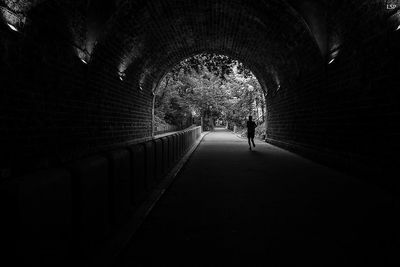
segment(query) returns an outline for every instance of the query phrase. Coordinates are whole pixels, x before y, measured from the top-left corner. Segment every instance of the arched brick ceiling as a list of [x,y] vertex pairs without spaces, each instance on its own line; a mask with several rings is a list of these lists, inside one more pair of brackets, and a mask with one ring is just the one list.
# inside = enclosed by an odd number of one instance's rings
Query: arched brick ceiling
[[[395,13],[399,11],[400,7],[400,2],[397,0],[287,0],[302,16],[307,22],[316,39],[321,38],[321,31],[326,31],[326,33],[322,33],[328,40],[316,40],[326,43],[328,52],[345,43],[351,44],[358,43],[384,31],[388,24],[388,18]],[[391,3],[397,4],[392,9],[387,6]]]
[[[350,1],[346,0],[338,0],[334,1],[326,1],[329,14],[328,18],[329,44],[330,49],[334,49],[338,45],[336,39],[342,44],[357,44],[374,36],[381,33],[387,29],[389,16],[397,11],[395,10],[387,9],[387,4],[391,1],[383,0],[354,0]],[[399,2],[397,10],[400,6]]]
[[[107,31],[98,50],[98,58],[116,67],[119,71],[134,75],[148,87],[153,88],[161,76],[177,62],[193,54],[203,52],[216,52],[233,56],[251,67],[263,84],[274,86],[274,79],[287,84],[295,82],[300,75],[312,72],[321,67],[325,60],[322,56],[345,42],[357,42],[382,31],[390,11],[386,7],[386,1],[380,0],[365,1],[359,0],[338,0],[334,1],[312,0],[294,0],[286,2],[282,0],[258,1],[231,0],[205,1],[151,0],[153,1],[121,1],[119,9]],[[309,12],[307,5],[312,7],[318,4],[320,8]],[[315,13],[326,11],[326,17]],[[323,23],[326,29],[324,34]],[[303,10],[300,6],[306,6]],[[137,76],[144,73],[141,77]]]
[[14,11],[19,12],[27,13],[29,10],[42,2],[47,1],[45,0],[2,0],[3,4],[7,6],[9,8]]
[[108,33],[99,45],[96,56],[98,60],[106,60],[120,71],[126,71],[137,75],[146,74],[138,79],[148,87],[154,87],[160,77],[175,64],[190,55],[202,52],[214,52],[226,54],[235,57],[249,66],[266,83],[277,78],[270,75],[278,73],[280,82],[290,82],[302,72],[306,72],[319,67],[322,61],[316,44],[304,22],[294,10],[283,1],[234,1],[230,0],[208,1],[173,1],[153,0],[140,3],[133,1],[127,1],[121,5],[118,14],[114,18],[112,27],[108,28]]
[[[20,14],[27,14],[33,9],[46,3],[57,3],[70,20],[68,24],[76,45],[92,55],[94,62],[101,62],[140,81],[150,89],[165,72],[179,61],[193,54],[204,52],[216,52],[226,54],[236,58],[248,65],[258,77],[261,83],[270,87],[275,87],[277,80],[288,85],[295,82],[299,76],[312,72],[320,67],[326,61],[323,57],[333,49],[344,44],[356,44],[381,32],[387,25],[388,17],[396,11],[387,9],[388,0],[380,0],[220,0],[89,0],[83,1],[61,0],[1,0],[1,5]],[[95,15],[100,12],[100,16]]]

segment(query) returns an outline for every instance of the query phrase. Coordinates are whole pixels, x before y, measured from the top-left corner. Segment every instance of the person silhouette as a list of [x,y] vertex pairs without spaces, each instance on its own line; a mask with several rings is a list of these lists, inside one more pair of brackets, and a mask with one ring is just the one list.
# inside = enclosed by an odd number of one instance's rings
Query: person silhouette
[[255,129],[257,125],[253,120],[252,122],[252,116],[249,116],[249,120],[247,122],[247,133],[249,148],[251,151],[251,143],[249,142],[252,142],[254,148],[255,146],[254,139],[255,133]]

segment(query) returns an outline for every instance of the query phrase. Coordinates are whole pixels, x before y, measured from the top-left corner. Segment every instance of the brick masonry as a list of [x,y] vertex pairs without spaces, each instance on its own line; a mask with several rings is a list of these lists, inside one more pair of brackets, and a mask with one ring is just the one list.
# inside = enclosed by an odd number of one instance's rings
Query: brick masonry
[[[5,226],[1,234],[8,257],[13,260],[40,262],[39,255],[52,262],[92,250],[94,238],[109,237],[149,195],[161,174],[153,166],[170,169],[199,136],[200,128],[181,132],[160,141],[151,140],[153,89],[167,70],[181,60],[198,52],[219,52],[235,57],[247,64],[257,76],[266,93],[267,105],[267,141],[343,171],[348,172],[400,194],[397,172],[399,143],[399,31],[394,31],[396,19],[389,21],[384,1],[376,0],[329,1],[322,9],[327,10],[326,30],[327,40],[322,40],[321,27],[308,27],[306,23],[317,19],[306,7],[314,1],[290,0],[286,1],[238,0],[180,1],[176,0],[66,1],[0,1],[2,22],[16,21],[5,15],[4,8],[28,19],[26,25],[15,33],[4,23],[0,23],[0,195]],[[340,52],[332,65],[323,53],[338,47]],[[35,239],[35,247],[29,244]],[[325,43],[326,50],[320,48]]]
[[[267,93],[268,125],[268,137],[271,142],[356,174],[373,173],[377,175],[384,173],[385,168],[396,164],[395,152],[398,147],[398,133],[395,127],[398,116],[398,33],[388,28],[387,19],[391,12],[385,8],[385,1],[330,1],[317,9],[327,11],[325,15],[313,17],[307,8],[314,1],[256,1],[177,1],[154,0],[153,1],[96,1],[96,3],[68,1],[3,1],[3,6],[29,19],[20,33],[12,32],[3,22],[0,26],[1,96],[0,101],[1,167],[3,178],[15,177],[31,171],[59,166],[77,159],[125,146],[133,142],[151,137],[152,103],[152,91],[166,71],[179,61],[199,52],[215,52],[227,54],[246,63],[257,76]],[[341,52],[333,64],[327,65],[327,59],[320,54],[339,46]],[[316,18],[323,19],[326,14],[326,30],[327,40],[322,40],[322,29],[310,24]]]
[[345,47],[333,63],[329,65],[319,74],[312,77],[304,77],[299,88],[284,88],[267,97],[268,121],[267,137],[270,142],[284,147],[323,163],[351,173],[371,182],[378,183],[382,186],[398,193],[400,189],[398,180],[393,178],[393,172],[397,172],[399,143],[399,132],[396,125],[400,115],[398,99],[399,99],[400,72],[399,65],[399,34],[390,30],[377,36],[368,42],[360,43],[358,47]]

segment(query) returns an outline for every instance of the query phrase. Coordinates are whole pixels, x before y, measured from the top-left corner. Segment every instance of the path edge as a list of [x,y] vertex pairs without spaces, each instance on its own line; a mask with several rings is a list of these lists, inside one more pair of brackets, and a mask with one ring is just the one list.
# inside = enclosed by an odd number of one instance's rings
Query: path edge
[[157,203],[172,184],[180,172],[206,135],[210,133],[209,131],[207,132],[203,132],[199,138],[172,169],[156,187],[145,201],[139,206],[137,210],[125,225],[122,230],[119,231],[114,238],[107,243],[100,253],[96,253],[92,258],[91,262],[103,264],[106,262],[109,264],[116,263],[114,262],[133,237]]

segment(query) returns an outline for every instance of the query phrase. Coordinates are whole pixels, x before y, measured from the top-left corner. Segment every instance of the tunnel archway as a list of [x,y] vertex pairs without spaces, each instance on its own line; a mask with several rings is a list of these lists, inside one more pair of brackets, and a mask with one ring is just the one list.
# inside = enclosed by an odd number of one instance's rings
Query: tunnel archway
[[193,3],[183,6],[178,0],[166,3],[161,1],[148,3],[135,10],[134,5],[122,4],[120,8],[124,10],[124,14],[114,18],[114,24],[110,26],[109,35],[104,36],[93,56],[94,60],[97,53],[106,58],[111,58],[117,62],[111,63],[119,72],[138,76],[141,83],[150,91],[164,71],[186,57],[203,52],[220,52],[239,58],[253,68],[253,72],[265,76],[265,80],[271,80],[271,72],[279,73],[288,84],[300,76],[300,68],[304,72],[308,72],[304,67],[317,69],[322,64],[322,60],[315,42],[305,24],[295,12],[286,4],[279,1],[271,1],[267,3],[254,2],[244,6],[238,2],[221,1],[198,4]]
[[[257,72],[258,70],[256,66],[254,65],[248,65],[252,63],[251,62],[247,62],[240,58],[236,57],[232,54],[227,53],[223,51],[209,50],[203,50],[199,52],[194,52],[191,54],[187,56],[180,58],[173,62],[172,62],[166,66],[166,70],[158,75],[156,81],[157,87],[160,81],[164,78],[167,73],[173,69],[181,62],[185,61],[198,55],[210,55],[226,57],[230,60],[232,61],[236,61],[241,64],[244,68],[251,72],[251,74],[255,76],[259,82],[261,86],[264,93],[267,94],[268,90],[266,83],[261,79],[263,78],[259,72]],[[276,79],[275,76],[271,77]],[[154,93],[154,88],[153,91]]]
[[[251,114],[257,124],[257,135],[265,136],[265,113],[266,109],[265,96],[267,92],[267,87],[262,85],[251,70],[239,60],[222,54],[199,53],[184,59],[163,75],[153,90],[153,121],[158,128],[173,129],[187,127],[193,124],[202,125],[203,129],[213,129],[218,116],[223,116],[227,128],[229,124],[231,129],[243,129],[243,124]],[[208,108],[213,106],[213,112]],[[185,121],[190,118],[190,122]]]
[[[67,252],[72,231],[74,244],[85,245],[107,236],[110,224],[114,227],[118,219],[119,206],[137,205],[174,162],[179,159],[200,135],[200,131],[184,131],[168,139],[155,140],[152,135],[152,112],[153,90],[166,71],[179,61],[196,53],[211,52],[226,54],[245,63],[257,77],[266,92],[268,130],[266,141],[328,166],[346,172],[398,196],[400,192],[399,171],[400,134],[397,127],[400,116],[399,104],[400,64],[400,6],[395,0],[249,0],[89,0],[85,1],[63,0],[1,0],[0,5],[0,146],[2,151],[0,155],[1,203],[6,206],[5,245],[25,246],[25,251],[35,254],[36,247],[49,248],[55,240],[59,254]],[[32,257],[20,257],[18,248],[9,256],[12,260]],[[126,185],[127,181],[138,184],[139,190]]]
[[[355,111],[352,118],[345,111],[357,106],[375,108],[374,98],[382,79],[384,86],[392,86],[398,70],[396,62],[396,35],[399,24],[398,5],[383,0],[369,1],[354,0],[346,1],[283,0],[265,1],[163,1],[91,1],[78,3],[73,1],[5,1],[1,5],[4,37],[3,49],[7,87],[13,88],[12,77],[28,81],[20,86],[29,100],[30,84],[44,84],[43,88],[56,86],[72,88],[53,94],[52,98],[61,103],[83,96],[84,107],[73,103],[75,120],[70,120],[68,106],[59,115],[72,126],[62,134],[55,130],[44,135],[50,142],[42,141],[43,146],[20,141],[21,149],[27,159],[35,161],[39,153],[47,166],[49,161],[63,162],[114,147],[116,141],[120,145],[151,136],[151,91],[168,68],[181,59],[205,51],[223,53],[238,58],[250,67],[264,88],[268,88],[270,141],[298,152],[311,151],[302,154],[337,154],[326,162],[345,156],[345,160],[336,165],[349,165],[346,161],[377,160],[383,165],[390,161],[393,165],[395,156],[385,148],[391,141],[381,148],[378,140],[394,140],[390,134],[383,138],[376,132],[368,137],[374,140],[374,155],[385,154],[384,158],[370,155],[359,141],[356,146],[349,140],[361,135],[363,131],[369,133],[366,121],[373,121],[392,132],[391,124],[383,123],[376,117],[371,118],[368,112]],[[386,105],[381,118],[397,109],[390,100],[395,92],[391,89],[387,89],[379,98],[378,105]],[[56,75],[44,74],[52,64],[62,64],[82,82],[75,84],[66,78],[69,74],[61,71]],[[356,126],[346,126],[341,135],[349,138],[332,137],[331,142],[321,138],[337,131],[335,126],[324,121],[333,119],[339,124],[350,125],[357,119]],[[33,135],[43,135],[40,131],[41,121],[39,112],[30,112]],[[43,74],[31,75],[29,71],[38,61],[44,66]],[[11,129],[9,137],[17,136],[18,127],[5,122]],[[21,73],[18,68],[28,56],[30,61]],[[347,98],[334,106],[329,100],[341,97]],[[16,59],[12,58],[20,49],[27,57]],[[49,93],[44,89],[36,92],[45,99]],[[120,122],[108,119],[114,114],[121,116]],[[62,15],[56,19],[51,16],[54,10]],[[339,117],[323,115],[325,109]],[[311,138],[310,129],[315,130],[317,137]],[[8,32],[12,25],[19,33]],[[381,74],[372,79],[374,71]],[[343,87],[336,81],[347,83]],[[17,38],[18,34],[29,38]],[[49,117],[49,123],[57,120]],[[47,33],[55,38],[48,38]]]
[[[285,2],[279,1],[260,2],[256,1],[248,3],[225,1],[217,1],[202,3],[191,3],[183,4],[178,1],[156,1],[143,4],[136,4],[125,2],[120,3],[119,10],[109,23],[107,30],[97,44],[92,57],[92,63],[101,65],[107,62],[107,66],[117,75],[122,76],[125,82],[130,84],[138,93],[141,102],[146,102],[148,115],[146,127],[152,128],[152,92],[165,72],[183,59],[202,52],[211,52],[225,54],[239,59],[247,65],[257,77],[264,90],[268,90],[268,94],[273,95],[284,89],[296,91],[296,85],[302,76],[306,76],[324,67],[324,61],[316,41],[305,22],[295,10]],[[151,131],[145,131],[144,136],[151,135]]]

